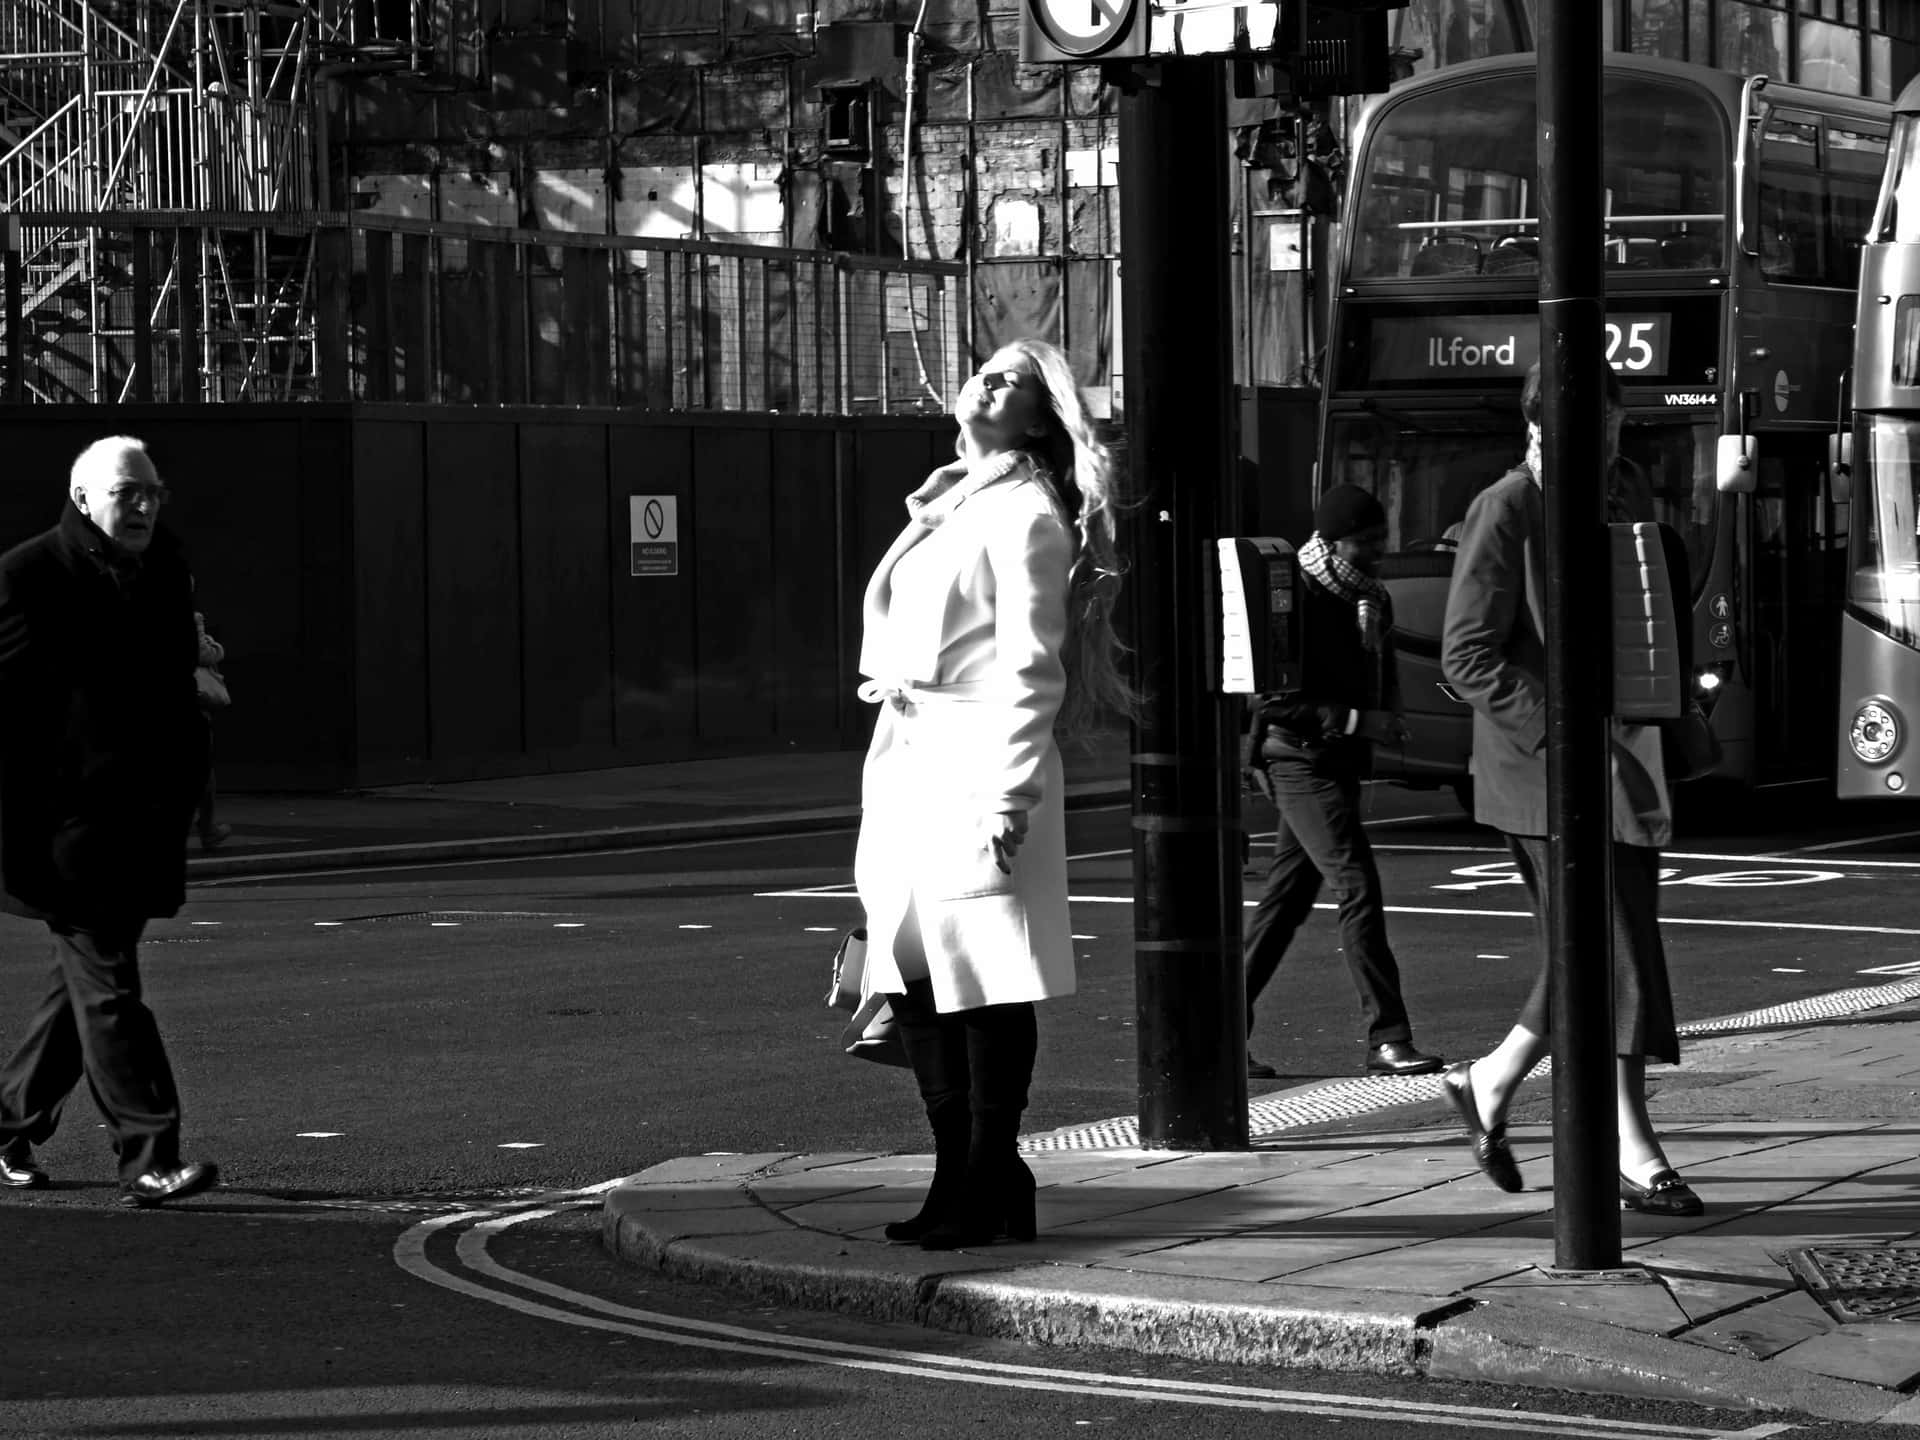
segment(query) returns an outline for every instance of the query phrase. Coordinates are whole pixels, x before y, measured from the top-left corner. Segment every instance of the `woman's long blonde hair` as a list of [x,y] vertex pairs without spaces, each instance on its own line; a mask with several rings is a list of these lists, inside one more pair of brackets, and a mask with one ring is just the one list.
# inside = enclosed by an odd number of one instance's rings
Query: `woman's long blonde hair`
[[1052,343],[1025,337],[1003,345],[997,353],[1016,353],[1032,366],[1046,392],[1047,431],[1024,444],[1039,477],[1076,531],[1078,542],[1069,582],[1068,632],[1062,653],[1068,682],[1057,728],[1068,737],[1084,736],[1102,722],[1132,717],[1139,699],[1119,667],[1125,648],[1115,632],[1113,619],[1125,568],[1117,552],[1115,475],[1112,455],[1097,435],[1066,355]]

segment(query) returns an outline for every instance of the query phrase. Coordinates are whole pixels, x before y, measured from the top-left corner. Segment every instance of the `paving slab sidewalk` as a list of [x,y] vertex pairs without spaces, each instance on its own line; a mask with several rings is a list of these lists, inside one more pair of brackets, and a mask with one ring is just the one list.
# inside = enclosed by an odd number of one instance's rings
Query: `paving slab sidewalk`
[[[1529,1189],[1507,1196],[1483,1179],[1442,1106],[1430,1099],[1386,1108],[1356,1125],[1265,1135],[1245,1153],[1058,1148],[1061,1135],[1026,1138],[1039,1189],[1040,1239],[945,1255],[884,1243],[880,1226],[916,1209],[932,1169],[929,1155],[788,1154],[689,1157],[653,1167],[607,1195],[602,1215],[606,1246],[627,1261],[793,1303],[1051,1345],[1092,1345],[1222,1362],[1479,1380],[1638,1395],[1892,1425],[1920,1425],[1920,1325],[1891,1317],[1907,1307],[1920,1319],[1920,1126],[1912,1118],[1920,1058],[1865,1081],[1856,1062],[1863,1040],[1887,1055],[1920,1057],[1920,1009],[1907,1005],[1820,1025],[1694,1040],[1687,1050],[1687,1085],[1656,1093],[1653,1105],[1673,1160],[1708,1202],[1706,1216],[1680,1221],[1623,1215],[1624,1271],[1608,1278],[1554,1273],[1550,1135],[1542,1124],[1516,1124],[1513,1133]],[[1848,1118],[1795,1118],[1795,1099],[1812,1077],[1826,1097],[1855,1093]]]

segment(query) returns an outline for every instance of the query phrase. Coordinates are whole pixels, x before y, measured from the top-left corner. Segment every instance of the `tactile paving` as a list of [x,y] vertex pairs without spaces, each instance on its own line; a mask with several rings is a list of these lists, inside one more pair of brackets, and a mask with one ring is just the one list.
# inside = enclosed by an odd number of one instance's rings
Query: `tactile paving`
[[[1248,1103],[1249,1138],[1252,1143],[1309,1125],[1351,1119],[1394,1106],[1442,1098],[1438,1076],[1404,1077],[1368,1076],[1335,1080]],[[1920,999],[1920,978],[1838,991],[1772,1006],[1679,1025],[1682,1036],[1723,1035],[1844,1017]],[[1137,1148],[1140,1142],[1137,1121],[1131,1117],[1116,1118],[1022,1138],[1021,1149],[1027,1153]],[[1550,1073],[1550,1062],[1544,1062],[1533,1074]]]

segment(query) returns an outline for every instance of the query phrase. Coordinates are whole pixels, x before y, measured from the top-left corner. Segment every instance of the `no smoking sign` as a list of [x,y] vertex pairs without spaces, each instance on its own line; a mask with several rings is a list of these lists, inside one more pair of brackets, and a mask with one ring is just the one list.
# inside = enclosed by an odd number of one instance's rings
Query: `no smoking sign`
[[678,574],[677,497],[669,495],[630,495],[630,576],[673,576]]

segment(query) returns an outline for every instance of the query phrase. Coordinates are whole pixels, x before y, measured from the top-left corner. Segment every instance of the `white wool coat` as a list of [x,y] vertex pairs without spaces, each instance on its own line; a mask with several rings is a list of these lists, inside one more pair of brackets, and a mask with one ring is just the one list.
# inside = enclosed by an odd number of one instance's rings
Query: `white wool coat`
[[[865,592],[861,695],[882,706],[863,772],[863,816],[855,863],[856,886],[867,914],[869,985],[878,992],[899,993],[910,979],[928,977],[941,1012],[1068,995],[1075,988],[1067,877],[1062,764],[1053,731],[1066,684],[1062,656],[1075,537],[1023,459],[1000,475],[1005,459],[966,476],[957,466],[937,473],[909,504],[918,514],[882,559]],[[1025,811],[1030,827],[1006,874],[995,865],[982,823],[1003,811]]]

